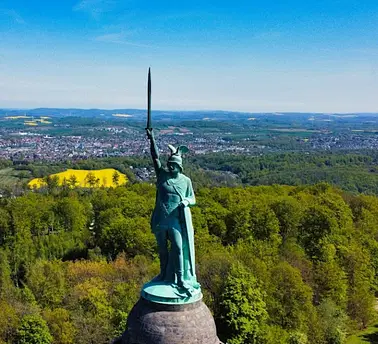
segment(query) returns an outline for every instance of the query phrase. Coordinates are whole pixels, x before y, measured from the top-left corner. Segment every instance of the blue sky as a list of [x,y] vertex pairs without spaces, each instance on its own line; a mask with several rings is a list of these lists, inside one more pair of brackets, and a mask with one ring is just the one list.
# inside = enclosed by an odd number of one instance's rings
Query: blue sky
[[142,108],[146,106],[146,79],[148,67],[152,67],[153,109],[209,110],[215,109],[258,112],[263,111],[378,112],[378,0],[311,0],[219,1],[77,0],[0,0],[0,107],[27,108],[31,107]]

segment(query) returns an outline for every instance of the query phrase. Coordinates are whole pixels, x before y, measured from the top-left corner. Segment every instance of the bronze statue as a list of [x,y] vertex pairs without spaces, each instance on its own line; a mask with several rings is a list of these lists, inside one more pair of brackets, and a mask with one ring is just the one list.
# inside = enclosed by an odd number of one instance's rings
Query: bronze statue
[[[153,279],[152,283],[159,282],[175,286],[178,290],[178,294],[184,291],[186,295],[192,295],[194,289],[200,290],[200,286],[197,282],[195,271],[194,236],[190,207],[195,204],[195,198],[191,181],[188,177],[183,174],[182,155],[188,151],[187,146],[180,146],[176,148],[169,144],[170,154],[167,162],[167,166],[163,167],[159,157],[159,153],[151,123],[150,101],[151,97],[151,93],[150,72],[149,71],[148,94],[148,115],[146,133],[150,142],[151,154],[157,179],[156,185],[157,189],[156,196],[156,202],[151,221],[151,228],[156,237],[158,245],[160,262],[160,274]],[[170,241],[170,250],[168,243]]]
[[203,296],[195,275],[194,235],[190,207],[195,204],[195,200],[191,180],[183,174],[182,155],[189,149],[184,146],[174,147],[169,144],[170,154],[166,168],[162,166],[151,123],[151,84],[149,71],[148,80],[148,117],[146,131],[151,147],[151,153],[157,178],[156,187],[156,204],[152,215],[151,226],[156,237],[159,248],[160,266],[160,274],[142,287],[140,300],[134,305],[127,319],[127,328],[121,339],[113,343],[126,344],[187,344],[191,343],[204,344],[222,344],[217,337],[215,323],[210,311],[201,300]]

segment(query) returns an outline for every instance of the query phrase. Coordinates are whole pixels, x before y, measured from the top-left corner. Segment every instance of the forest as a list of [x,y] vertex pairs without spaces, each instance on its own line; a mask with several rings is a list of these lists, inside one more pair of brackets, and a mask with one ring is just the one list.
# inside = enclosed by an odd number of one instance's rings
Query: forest
[[[326,182],[341,189],[355,194],[360,193],[378,195],[378,153],[372,149],[364,151],[316,152],[306,154],[302,152],[287,152],[250,156],[225,153],[193,154],[185,157],[185,172],[193,181],[194,186],[198,188],[207,187],[253,185],[272,185],[276,184],[291,185],[305,185]],[[139,180],[135,169],[142,168],[152,170],[149,155],[144,156],[114,157],[95,159],[86,159],[74,161],[64,161],[51,163],[43,162],[31,162],[23,164],[16,161],[0,160],[0,168],[12,167],[22,178],[18,184],[21,189],[28,178],[44,178],[48,175],[64,171],[68,168],[91,170],[113,168],[126,175],[128,180],[132,183]],[[7,195],[15,193],[14,189],[15,185],[4,185],[0,176],[0,191]],[[144,181],[153,182],[153,172],[150,178]]]
[[[213,313],[221,340],[230,344],[260,343],[265,344],[331,344],[344,343],[347,336],[367,326],[374,318],[375,296],[378,291],[378,200],[376,196],[348,192],[325,183],[309,186],[266,186],[196,187],[197,206],[192,208],[195,232],[198,278],[202,286],[205,302]],[[149,224],[155,196],[155,186],[151,183],[130,183],[124,186],[94,189],[61,187],[51,184],[37,192],[29,191],[18,197],[4,197],[0,199],[0,343],[71,344],[108,343],[124,331],[128,314],[138,297],[141,286],[159,271],[156,243]]]

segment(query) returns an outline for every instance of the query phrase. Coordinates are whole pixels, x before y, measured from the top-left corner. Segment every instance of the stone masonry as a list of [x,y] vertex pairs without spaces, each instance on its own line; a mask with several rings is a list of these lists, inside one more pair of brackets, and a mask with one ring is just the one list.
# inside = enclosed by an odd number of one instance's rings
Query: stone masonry
[[213,318],[207,306],[201,301],[192,304],[178,305],[166,305],[154,303],[141,298],[136,304],[130,313],[128,320],[127,329],[118,343],[127,344],[222,344],[217,337],[215,323]]

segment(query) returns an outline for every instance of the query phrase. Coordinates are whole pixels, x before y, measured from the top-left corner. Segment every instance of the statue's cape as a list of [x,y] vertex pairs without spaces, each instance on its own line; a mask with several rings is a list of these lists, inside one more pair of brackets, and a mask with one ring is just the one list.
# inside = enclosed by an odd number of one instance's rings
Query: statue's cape
[[189,207],[183,207],[181,211],[183,219],[183,241],[185,244],[183,245],[184,267],[184,280],[190,280],[196,283],[195,262],[194,234],[194,228],[193,228],[191,212]]
[[[181,173],[177,179],[169,179],[169,172],[163,170],[158,175],[157,185],[159,190],[159,184],[165,181],[172,186],[182,201],[187,201],[189,206],[180,207],[179,209],[180,225],[182,233],[183,245],[184,271],[184,279],[193,285],[197,285],[195,270],[195,261],[194,238],[194,230],[192,220],[191,212],[189,207],[190,206],[195,204],[195,198],[191,180]],[[156,211],[160,211],[156,208],[155,208],[151,223],[153,231],[158,230],[159,221],[159,217]],[[157,195],[156,203],[160,202]],[[167,268],[171,269],[172,267]]]

